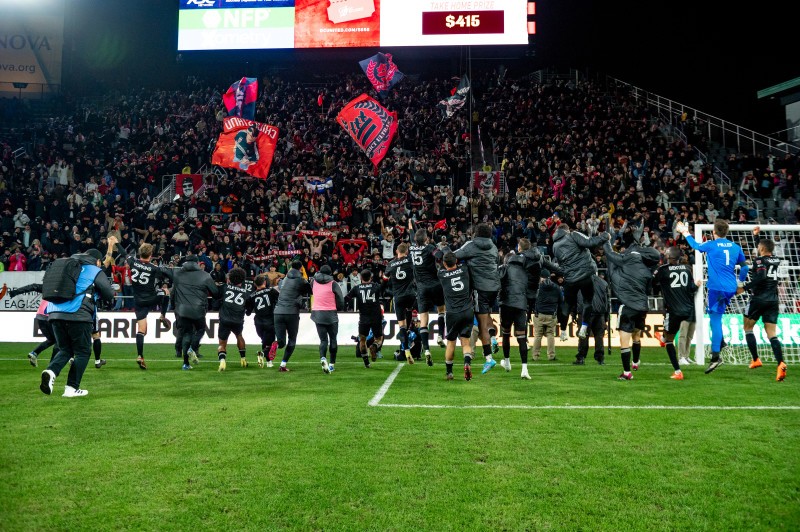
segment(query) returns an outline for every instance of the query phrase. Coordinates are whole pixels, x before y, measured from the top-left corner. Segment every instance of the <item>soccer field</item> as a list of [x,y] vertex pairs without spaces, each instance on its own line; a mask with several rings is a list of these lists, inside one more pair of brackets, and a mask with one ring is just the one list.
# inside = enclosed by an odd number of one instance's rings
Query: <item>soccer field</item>
[[334,375],[321,373],[316,347],[298,348],[286,374],[255,366],[255,347],[249,349],[250,368],[242,369],[233,353],[225,373],[218,373],[214,347],[207,340],[200,364],[191,372],[182,371],[169,346],[145,346],[149,370],[141,371],[134,360],[135,347],[109,344],[102,353],[108,364],[98,371],[90,361],[81,386],[91,392],[87,398],[62,399],[66,370],[57,380],[53,396],[44,396],[37,387],[50,352],[43,354],[38,368],[32,368],[25,357],[31,344],[0,345],[2,486],[0,530],[273,530],[676,530],[797,530],[800,526],[800,376],[791,365],[785,383],[776,383],[772,364],[752,371],[740,366],[724,366],[707,377],[699,366],[687,368],[684,382],[670,381],[671,368],[662,349],[643,349],[642,366],[631,382],[615,381],[620,370],[617,350],[606,366],[572,367],[574,348],[559,349],[560,361],[531,363],[532,382],[519,379],[519,355],[513,351],[511,374],[499,367],[466,382],[458,371],[455,382],[444,381],[443,350],[434,348],[435,366],[406,366],[385,358],[366,370],[349,343],[341,347]]

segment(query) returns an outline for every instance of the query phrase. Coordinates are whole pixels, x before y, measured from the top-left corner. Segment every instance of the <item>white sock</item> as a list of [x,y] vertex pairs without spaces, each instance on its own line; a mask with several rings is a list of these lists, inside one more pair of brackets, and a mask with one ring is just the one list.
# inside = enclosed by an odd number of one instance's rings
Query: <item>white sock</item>
[[488,362],[493,358],[491,354],[485,356],[485,361]]
[[522,368],[522,372],[524,373],[527,373],[528,371],[528,365],[527,363],[523,363],[521,364]]
[[280,367],[286,367],[286,362],[282,361],[281,360]]

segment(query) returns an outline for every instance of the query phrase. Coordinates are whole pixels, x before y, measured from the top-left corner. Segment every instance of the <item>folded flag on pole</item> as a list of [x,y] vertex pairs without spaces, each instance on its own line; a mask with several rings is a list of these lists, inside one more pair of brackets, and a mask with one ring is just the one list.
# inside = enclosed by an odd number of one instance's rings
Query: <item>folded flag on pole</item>
[[274,126],[236,117],[226,117],[223,122],[223,130],[220,134],[212,156],[212,164],[245,172],[249,175],[263,179],[268,176],[276,146],[279,130]]
[[228,116],[234,116],[243,118],[249,120],[255,120],[255,104],[257,97],[257,93],[258,85],[257,78],[251,78],[243,77],[241,80],[234,82],[223,96],[223,101],[228,111]]
[[362,94],[348,103],[337,115],[337,121],[364,151],[367,156],[373,163],[376,169],[388,152],[397,129],[397,116],[395,112],[390,112],[366,94]]
[[365,74],[375,88],[381,98],[384,98],[392,87],[400,81],[404,77],[392,60],[392,54],[377,53],[376,55],[361,61],[359,63]]
[[465,74],[461,79],[458,87],[450,97],[440,101],[437,107],[442,113],[442,117],[450,117],[464,105],[468,96],[470,89],[470,82],[467,76]]

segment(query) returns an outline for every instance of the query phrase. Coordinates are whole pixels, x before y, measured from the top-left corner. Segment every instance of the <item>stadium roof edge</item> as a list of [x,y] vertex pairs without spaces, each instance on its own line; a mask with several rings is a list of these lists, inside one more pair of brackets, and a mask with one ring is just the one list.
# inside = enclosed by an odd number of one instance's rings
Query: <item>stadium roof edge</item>
[[757,99],[761,99],[766,97],[773,96],[779,93],[790,90],[795,88],[800,87],[800,76],[791,80],[786,81],[764,89],[757,91]]

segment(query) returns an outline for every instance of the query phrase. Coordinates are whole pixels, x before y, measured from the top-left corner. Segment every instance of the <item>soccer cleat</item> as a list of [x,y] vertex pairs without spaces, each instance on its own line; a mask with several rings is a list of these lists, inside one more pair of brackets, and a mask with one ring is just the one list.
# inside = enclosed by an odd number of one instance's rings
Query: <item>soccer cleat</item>
[[227,366],[226,361],[226,359],[222,358],[224,359],[219,359],[219,366],[218,370],[219,372],[223,372],[225,371]]
[[497,363],[494,359],[490,359],[484,363],[483,368],[481,373],[484,374],[488,373],[489,371],[497,365]]
[[265,364],[265,359],[264,355],[262,351],[258,351],[257,354],[257,363],[259,368],[264,368]]
[[194,369],[188,364],[183,364],[181,369],[185,371]]
[[291,370],[286,366],[280,366],[279,371],[280,372],[288,372]]
[[407,363],[410,365],[414,364],[414,359],[412,355],[410,350],[405,350],[404,352]]
[[472,374],[471,365],[465,363],[464,368],[464,376],[466,381],[470,381],[472,378]]
[[600,354],[602,355],[595,354],[594,357],[594,358],[600,366],[605,365],[605,355]]
[[95,360],[95,367],[98,369],[107,364],[107,362],[105,359]]
[[369,348],[370,358],[373,362],[377,360],[377,348],[375,344],[372,344]]
[[331,363],[329,365],[329,373],[332,374],[335,370],[334,365],[335,364]]
[[364,365],[366,369],[369,369],[371,366],[368,355],[363,355],[362,358]]
[[441,348],[445,348],[446,346],[446,344],[444,339],[442,336],[438,336],[437,339],[437,345]]
[[491,337],[491,354],[495,354],[499,352],[499,344],[496,338],[497,337]]
[[144,358],[142,356],[138,356],[136,360],[137,363],[142,370],[146,370],[147,368]]
[[70,398],[75,397],[82,397],[88,395],[88,391],[81,389],[77,389],[71,386],[66,386],[62,397],[66,397]]
[[190,347],[187,352],[188,357],[191,364],[197,364],[199,363],[199,359],[197,353]]
[[446,380],[450,381],[454,380],[454,376],[453,373],[447,373],[446,376]]
[[684,380],[684,376],[682,372],[680,371],[675,371],[670,377],[671,379],[676,380]]
[[51,395],[52,393],[55,379],[55,375],[53,371],[47,369],[42,372],[41,379],[40,389],[43,393],[47,395]]
[[780,362],[782,363],[778,364],[777,371],[776,381],[781,382],[785,380],[787,370],[787,366],[784,362]]
[[521,378],[525,380],[531,380],[531,377],[526,369],[521,372]]
[[634,379],[632,373],[628,372],[624,372],[618,376],[616,380],[625,380],[625,381]]
[[425,356],[426,364],[431,367],[433,366],[432,353],[428,350],[426,350],[424,354]]
[[33,367],[37,367],[38,365],[38,356],[33,352],[32,352],[27,355],[29,362]]
[[720,366],[723,364],[723,360],[720,356],[720,358],[716,360],[712,360],[709,365],[705,370],[704,374],[709,374],[714,371]]
[[278,347],[278,343],[277,342],[273,342],[270,347],[270,349],[268,353],[268,360],[273,361],[275,358],[277,351]]
[[175,353],[175,357],[180,359],[181,357],[182,359],[182,353],[180,351],[176,351]]
[[246,368],[248,367],[248,363],[245,357],[240,357],[240,365],[242,368]]
[[749,365],[749,369],[755,369],[763,366],[762,361],[758,358],[752,361],[751,361]]
[[632,370],[634,371],[638,371],[639,367],[639,363],[638,362],[634,362],[633,364],[632,362]]
[[578,356],[575,361],[573,361],[572,365],[585,365],[585,358],[583,357]]
[[503,358],[500,363],[501,367],[507,372],[511,372],[511,366],[510,359],[506,358]]
[[330,367],[328,362],[326,358],[322,357],[320,360],[321,367],[324,374],[330,374]]
[[588,327],[586,324],[582,324],[578,332],[578,337],[581,339],[586,339],[588,334]]
[[679,364],[682,366],[688,365],[692,365],[693,363],[689,358],[685,357],[679,359]]
[[563,343],[564,342],[568,340],[568,334],[566,330],[562,330],[560,334],[560,339]]
[[266,366],[268,368],[272,368],[274,364],[273,365],[273,361],[269,360],[268,359]]

